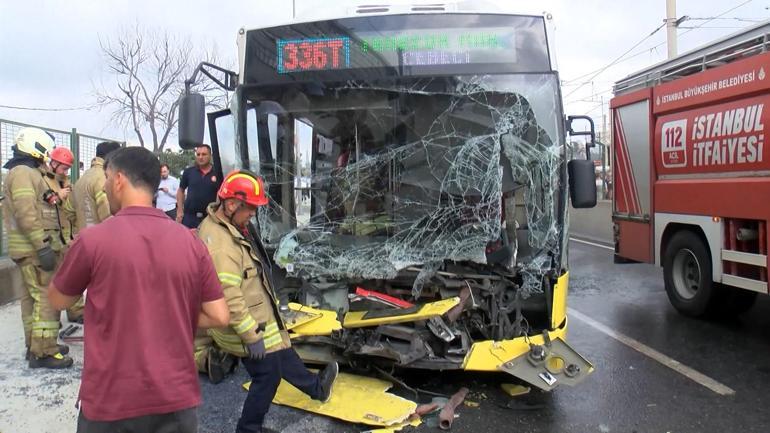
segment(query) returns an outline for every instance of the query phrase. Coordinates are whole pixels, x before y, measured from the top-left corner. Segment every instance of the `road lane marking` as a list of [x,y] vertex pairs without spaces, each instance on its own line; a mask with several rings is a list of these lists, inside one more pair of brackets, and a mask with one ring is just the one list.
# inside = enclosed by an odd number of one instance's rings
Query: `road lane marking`
[[569,307],[569,315],[583,322],[606,335],[668,367],[680,374],[720,395],[728,396],[735,394],[735,390],[669,357],[634,339],[614,330]]
[[604,245],[597,243],[591,242],[570,237],[569,239],[572,241],[589,245],[609,250],[614,251],[614,248],[609,246]]

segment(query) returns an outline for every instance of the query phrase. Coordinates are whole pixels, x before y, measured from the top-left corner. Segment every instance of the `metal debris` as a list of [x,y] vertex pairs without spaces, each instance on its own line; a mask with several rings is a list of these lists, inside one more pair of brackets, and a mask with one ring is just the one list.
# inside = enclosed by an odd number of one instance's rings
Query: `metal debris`
[[451,427],[455,417],[455,410],[463,401],[469,392],[468,388],[463,387],[451,397],[439,414],[439,427],[444,430],[449,430]]

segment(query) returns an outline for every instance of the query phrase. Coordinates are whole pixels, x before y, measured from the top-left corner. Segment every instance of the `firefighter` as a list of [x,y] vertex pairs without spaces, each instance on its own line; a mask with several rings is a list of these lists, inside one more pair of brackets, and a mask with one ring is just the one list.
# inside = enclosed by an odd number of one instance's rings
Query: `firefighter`
[[[69,178],[68,173],[74,162],[74,156],[70,150],[64,147],[56,147],[50,152],[49,170],[45,178],[49,187],[57,196],[60,200],[56,203],[52,212],[47,212],[44,216],[44,222],[45,228],[52,238],[52,247],[57,253],[57,263],[61,260],[66,252],[68,245],[73,240],[73,227],[76,221],[76,214],[70,198],[72,188]],[[84,302],[82,296],[75,304],[66,311],[69,322],[83,324],[83,319]]]
[[217,193],[218,201],[209,205],[206,217],[199,226],[198,233],[210,252],[230,310],[230,323],[229,327],[209,329],[208,334],[215,344],[203,346],[201,337],[196,340],[196,361],[200,371],[212,374],[211,368],[218,369],[213,379],[220,380],[228,367],[222,368],[222,361],[230,355],[240,359],[251,376],[252,381],[237,428],[238,432],[260,432],[263,420],[282,378],[316,400],[327,401],[338,372],[338,364],[333,362],[317,375],[308,371],[297,354],[291,347],[290,340],[279,314],[279,304],[273,284],[270,266],[260,240],[249,233],[248,227],[258,207],[268,203],[261,178],[248,171],[240,170],[227,174]]
[[50,306],[46,291],[57,261],[56,242],[51,233],[46,231],[45,217],[52,213],[59,198],[49,187],[45,179],[48,170],[45,164],[45,158],[48,151],[54,148],[54,137],[39,128],[22,128],[16,136],[12,147],[13,157],[4,167],[9,170],[5,180],[4,193],[7,202],[3,205],[4,221],[8,235],[8,253],[20,269],[25,290],[21,300],[21,311],[30,368],[45,368],[58,369],[71,367],[74,361],[66,355],[70,349],[66,346],[56,344],[60,313]]
[[104,159],[111,152],[120,148],[120,144],[115,142],[102,142],[96,146],[96,157],[92,160],[90,168],[84,172],[74,187],[72,197],[72,203],[76,213],[76,222],[73,235],[84,228],[101,222],[110,216],[109,202],[104,191],[105,176],[104,171]]

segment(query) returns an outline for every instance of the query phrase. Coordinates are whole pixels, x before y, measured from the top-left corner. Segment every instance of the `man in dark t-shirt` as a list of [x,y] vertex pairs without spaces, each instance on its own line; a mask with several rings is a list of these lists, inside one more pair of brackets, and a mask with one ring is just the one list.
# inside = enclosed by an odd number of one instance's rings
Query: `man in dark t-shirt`
[[48,290],[51,303],[56,309],[66,309],[88,288],[85,310],[85,355],[79,399],[78,432],[140,431],[145,432],[172,431],[184,433],[197,431],[197,407],[201,400],[197,371],[192,354],[196,328],[226,326],[229,322],[229,313],[215,269],[205,246],[188,230],[169,219],[163,211],[152,206],[152,199],[160,181],[160,167],[157,158],[148,150],[138,147],[122,148],[110,154],[105,164],[105,191],[114,217],[82,231],[72,244]]
[[183,224],[189,228],[197,228],[201,221],[206,215],[207,206],[211,203],[216,201],[216,195],[222,180],[216,175],[211,162],[211,149],[208,145],[204,144],[195,148],[195,165],[185,169],[182,175],[177,193],[177,216],[176,221]]

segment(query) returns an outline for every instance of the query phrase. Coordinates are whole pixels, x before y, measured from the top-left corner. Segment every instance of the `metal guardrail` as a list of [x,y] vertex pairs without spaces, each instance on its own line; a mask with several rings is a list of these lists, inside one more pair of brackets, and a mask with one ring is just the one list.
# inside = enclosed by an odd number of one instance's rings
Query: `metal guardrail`
[[[15,137],[19,130],[25,127],[35,127],[45,130],[53,135],[57,146],[62,146],[71,150],[78,164],[73,165],[70,174],[71,179],[74,183],[90,165],[91,160],[95,157],[96,147],[100,142],[107,141],[123,142],[119,140],[78,133],[76,127],[68,131],[55,129],[40,125],[33,125],[4,119],[0,119],[0,165],[4,165],[12,156],[11,148]],[[0,255],[5,256],[7,252],[7,236],[5,226],[2,222],[2,213],[0,213],[0,227],[2,227],[2,235],[0,239]],[[2,188],[6,170],[2,169],[0,173],[0,188]]]

